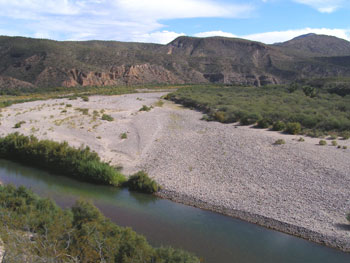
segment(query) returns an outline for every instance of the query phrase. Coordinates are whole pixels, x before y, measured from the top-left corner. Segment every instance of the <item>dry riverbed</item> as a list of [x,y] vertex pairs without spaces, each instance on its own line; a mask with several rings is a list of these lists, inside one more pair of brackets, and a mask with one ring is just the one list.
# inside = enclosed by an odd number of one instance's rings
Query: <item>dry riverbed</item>
[[[349,149],[339,149],[331,144],[330,139],[327,146],[318,146],[319,139],[304,137],[305,142],[298,142],[299,136],[286,135],[274,132],[229,124],[201,121],[201,113],[187,109],[169,102],[159,103],[160,97],[166,93],[141,93],[117,96],[91,96],[89,101],[61,99],[31,102],[13,105],[1,110],[0,131],[1,136],[17,131],[27,135],[32,134],[39,138],[66,141],[75,146],[87,145],[94,150],[105,160],[116,166],[123,166],[123,173],[130,174],[143,169],[165,188],[158,195],[180,202],[220,212],[331,246],[350,252],[350,228],[344,216],[350,211],[350,141],[337,140],[339,144]],[[113,121],[101,120],[103,113],[114,117]],[[149,112],[139,110],[143,105],[154,106]],[[279,145],[272,144],[278,139],[284,139],[287,144]],[[22,122],[19,128],[13,128],[18,122]]]

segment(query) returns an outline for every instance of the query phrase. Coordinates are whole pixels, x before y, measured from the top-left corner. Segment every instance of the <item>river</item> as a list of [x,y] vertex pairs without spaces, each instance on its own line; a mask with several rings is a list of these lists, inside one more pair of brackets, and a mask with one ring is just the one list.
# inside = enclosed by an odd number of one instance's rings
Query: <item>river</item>
[[168,245],[190,251],[202,258],[205,263],[336,263],[350,263],[350,254],[331,249],[305,240],[216,213],[176,203],[149,195],[131,192],[127,190],[89,184],[80,182],[61,176],[53,175],[49,173],[5,160],[0,160],[0,181],[5,184],[22,185],[30,188],[40,196],[52,198],[62,207],[69,207],[79,198],[89,199],[108,217],[118,225],[131,227],[137,232],[146,236],[149,242],[155,246]]

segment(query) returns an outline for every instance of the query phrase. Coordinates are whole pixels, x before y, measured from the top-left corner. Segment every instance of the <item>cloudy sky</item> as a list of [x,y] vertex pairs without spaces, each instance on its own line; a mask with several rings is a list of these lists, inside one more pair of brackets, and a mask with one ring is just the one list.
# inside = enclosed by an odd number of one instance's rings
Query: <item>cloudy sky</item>
[[192,0],[0,0],[0,35],[22,36],[60,40],[89,40],[93,39],[163,43],[167,43],[181,35],[195,36],[199,37],[216,36],[237,37],[260,41],[266,43],[272,43],[285,41],[302,34],[312,33],[331,35],[350,40],[350,0],[344,0]]

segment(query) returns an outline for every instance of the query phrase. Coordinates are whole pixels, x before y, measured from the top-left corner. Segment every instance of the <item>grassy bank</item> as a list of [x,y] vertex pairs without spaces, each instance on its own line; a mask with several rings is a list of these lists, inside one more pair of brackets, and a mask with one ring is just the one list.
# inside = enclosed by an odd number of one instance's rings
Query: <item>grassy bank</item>
[[78,180],[86,182],[116,186],[124,186],[132,190],[148,193],[153,193],[158,191],[159,187],[157,183],[149,178],[147,174],[142,171],[132,176],[126,181],[126,177],[113,167],[102,161],[98,155],[87,147],[76,148],[69,146],[67,142],[60,143],[48,140],[39,140],[33,136],[25,136],[18,133],[8,134],[5,138],[0,138],[0,158],[8,159],[40,168]]
[[10,262],[109,262],[126,263],[130,262],[139,263],[143,262],[162,263],[192,263],[199,262],[198,258],[186,252],[169,248],[155,248],[150,245],[143,236],[139,235],[130,229],[118,226],[103,216],[99,210],[87,201],[77,201],[72,208],[64,210],[58,207],[53,201],[39,197],[23,187],[16,188],[12,186],[0,186],[0,233],[6,252],[3,261]]
[[345,137],[349,137],[350,127],[350,95],[341,96],[323,89],[319,89],[309,86],[290,85],[290,86],[243,87],[221,86],[195,86],[179,89],[175,92],[168,95],[168,98],[189,107],[198,109],[206,113],[205,119],[210,120],[214,120],[225,123],[239,122],[243,125],[248,125],[255,124],[261,128],[272,128],[290,133],[302,133],[316,136],[329,133],[334,133]]

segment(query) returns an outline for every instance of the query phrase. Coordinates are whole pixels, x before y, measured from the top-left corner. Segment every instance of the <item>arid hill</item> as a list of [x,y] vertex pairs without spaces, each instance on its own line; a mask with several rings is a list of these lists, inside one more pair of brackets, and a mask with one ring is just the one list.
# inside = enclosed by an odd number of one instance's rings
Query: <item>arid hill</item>
[[304,78],[337,77],[350,77],[350,42],[333,37],[313,34],[301,36],[287,42],[270,45],[241,39],[218,37],[203,38],[185,37],[180,37],[166,45],[139,43],[130,43],[111,41],[60,42],[50,40],[0,36],[0,87],[9,89],[35,87],[43,88],[81,86],[99,86],[149,84],[217,83],[259,85],[285,83]]

